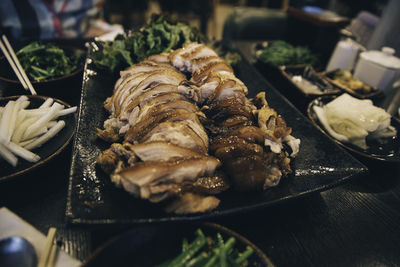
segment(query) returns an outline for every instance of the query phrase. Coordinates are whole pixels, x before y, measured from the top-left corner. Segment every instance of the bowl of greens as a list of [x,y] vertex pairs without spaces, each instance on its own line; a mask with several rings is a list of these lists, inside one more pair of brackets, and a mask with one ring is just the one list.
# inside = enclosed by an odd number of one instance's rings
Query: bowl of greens
[[193,223],[155,224],[138,226],[111,239],[98,247],[94,253],[83,263],[83,267],[92,267],[113,266],[118,267],[139,266],[143,267],[152,266],[164,267],[173,266],[235,266],[240,267],[249,266],[261,266],[270,267],[275,266],[270,259],[261,249],[243,236],[221,225],[209,222],[198,223],[194,222]]
[[312,53],[310,49],[304,46],[296,46],[282,40],[275,40],[277,41],[265,42],[257,46],[255,51],[257,60],[262,63],[271,65],[277,67],[282,66],[305,65],[309,65],[315,67],[318,63],[318,57]]
[[[65,92],[60,91],[60,84],[66,85],[74,80],[81,79],[83,68],[84,51],[76,48],[69,47],[65,47],[48,42],[39,42],[35,41],[25,46],[20,49],[16,49],[16,54],[20,62],[33,86],[39,95],[44,95],[56,97],[64,96]],[[4,57],[0,57],[0,81],[5,88],[12,88],[10,93],[13,95],[20,93],[26,93],[23,88],[8,62]]]

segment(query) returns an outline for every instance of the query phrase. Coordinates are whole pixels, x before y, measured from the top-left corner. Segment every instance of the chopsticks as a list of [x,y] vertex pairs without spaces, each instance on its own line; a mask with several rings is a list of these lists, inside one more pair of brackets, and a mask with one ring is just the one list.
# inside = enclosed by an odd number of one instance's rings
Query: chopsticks
[[54,261],[57,251],[57,246],[54,242],[56,230],[56,228],[52,227],[48,230],[48,233],[45,246],[40,258],[39,262],[38,267],[50,267],[54,266]]
[[0,47],[7,60],[11,66],[13,70],[17,76],[19,80],[25,89],[30,91],[32,95],[36,95],[37,94],[30,81],[26,74],[17,57],[15,53],[6,36],[4,35],[2,36],[3,42],[1,39],[0,42]]

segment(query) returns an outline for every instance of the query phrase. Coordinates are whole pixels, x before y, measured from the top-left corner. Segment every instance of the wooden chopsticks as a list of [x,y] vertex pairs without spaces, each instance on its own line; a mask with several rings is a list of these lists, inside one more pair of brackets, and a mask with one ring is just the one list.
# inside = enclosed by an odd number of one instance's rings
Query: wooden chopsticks
[[11,66],[13,70],[16,74],[19,80],[25,89],[30,91],[32,95],[36,95],[37,94],[30,81],[26,74],[17,57],[15,53],[6,36],[4,35],[2,36],[3,42],[0,38],[0,47],[3,53]]
[[55,262],[54,262],[57,252],[57,244],[54,243],[56,228],[52,227],[48,230],[48,233],[45,246],[40,258],[39,261],[38,267],[50,267],[54,266]]

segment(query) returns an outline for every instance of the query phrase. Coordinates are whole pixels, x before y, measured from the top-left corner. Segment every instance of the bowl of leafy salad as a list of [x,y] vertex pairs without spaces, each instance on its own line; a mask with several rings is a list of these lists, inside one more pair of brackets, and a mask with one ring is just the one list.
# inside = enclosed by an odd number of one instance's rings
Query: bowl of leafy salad
[[[34,41],[16,51],[17,56],[33,86],[39,95],[44,95],[58,97],[65,95],[65,92],[60,92],[60,85],[63,84],[63,86],[74,80],[81,78],[83,69],[84,51],[76,48],[58,45],[50,42],[44,42]],[[0,57],[0,81],[5,88],[12,90],[11,94],[26,93],[23,88],[8,62],[4,57]]]

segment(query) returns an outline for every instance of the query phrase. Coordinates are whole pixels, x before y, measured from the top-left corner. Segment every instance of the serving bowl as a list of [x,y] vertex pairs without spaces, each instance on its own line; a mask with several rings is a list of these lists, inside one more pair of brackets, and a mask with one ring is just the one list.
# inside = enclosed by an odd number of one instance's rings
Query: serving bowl
[[389,138],[380,139],[369,139],[367,136],[367,149],[361,148],[353,144],[340,141],[331,136],[320,121],[314,109],[314,106],[321,107],[327,104],[333,100],[337,96],[323,96],[315,99],[309,103],[307,110],[307,114],[313,125],[324,134],[330,138],[336,143],[349,151],[354,154],[369,159],[376,161],[398,163],[400,162],[400,123],[392,117],[391,121],[391,125],[397,130],[397,136]]
[[[58,46],[63,49],[67,56],[77,56],[80,58],[79,62],[74,71],[66,75],[42,81],[36,81],[30,80],[38,95],[53,97],[69,101],[80,92],[80,86],[83,72],[85,51],[79,48]],[[0,86],[3,87],[3,93],[1,96],[6,96],[21,95],[29,93],[29,92],[25,90],[8,62],[3,55],[0,59]],[[64,91],[65,87],[71,87]]]

